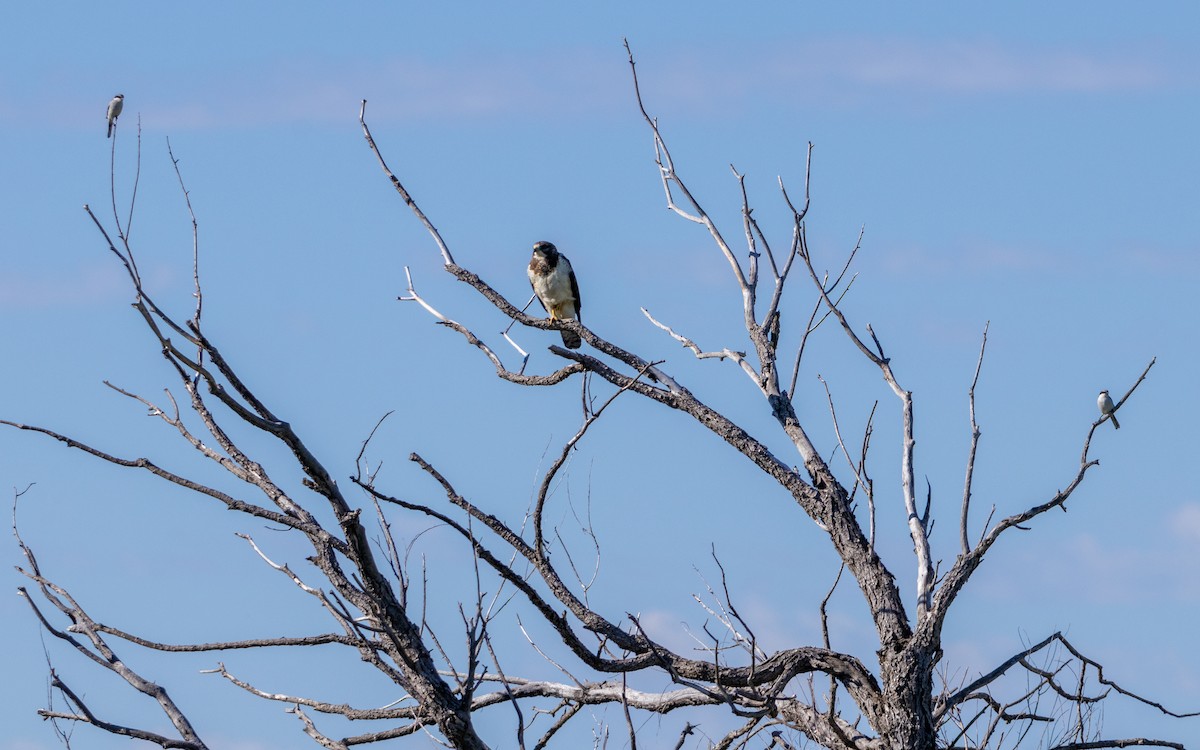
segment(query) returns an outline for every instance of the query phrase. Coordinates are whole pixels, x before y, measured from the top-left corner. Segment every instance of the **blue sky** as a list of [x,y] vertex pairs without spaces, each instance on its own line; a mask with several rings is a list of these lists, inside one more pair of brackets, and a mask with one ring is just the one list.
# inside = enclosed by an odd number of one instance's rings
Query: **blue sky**
[[[740,197],[728,165],[744,173],[761,224],[784,246],[789,225],[775,177],[800,190],[807,142],[815,143],[809,235],[818,266],[836,268],[866,227],[847,313],[855,324],[872,323],[918,406],[918,471],[934,487],[935,555],[951,562],[969,433],[965,400],[985,323],[991,324],[976,408],[983,434],[976,474],[975,534],[991,504],[1004,516],[1045,500],[1070,480],[1102,386],[1123,394],[1153,356],[1158,364],[1121,413],[1123,430],[1100,429],[1091,450],[1101,462],[1068,506],[999,543],[947,625],[947,665],[974,674],[1058,628],[1108,666],[1110,676],[1181,709],[1200,710],[1200,658],[1193,632],[1200,596],[1200,496],[1194,476],[1200,230],[1195,226],[1200,120],[1199,10],[1192,4],[1043,3],[844,7],[773,3],[733,10],[720,3],[665,3],[647,9],[630,3],[425,6],[373,3],[352,10],[287,4],[81,4],[6,8],[0,62],[0,192],[5,230],[0,255],[0,417],[52,427],[127,456],[144,455],[210,477],[142,408],[102,386],[103,379],[156,400],[176,383],[128,306],[131,294],[81,206],[112,222],[103,108],[117,90],[127,95],[116,147],[118,204],[128,206],[139,119],[143,154],[132,242],[155,299],[184,316],[191,308],[191,229],[166,148],[169,137],[199,218],[207,329],[244,374],[342,478],[376,419],[394,409],[374,448],[386,488],[437,504],[439,491],[404,459],[417,450],[481,506],[518,522],[549,459],[579,425],[577,386],[531,392],[497,382],[488,363],[415,305],[399,303],[406,265],[429,303],[487,337],[511,364],[497,315],[441,270],[437,250],[382,177],[356,123],[360,99],[383,153],[453,248],[456,259],[517,301],[528,297],[523,268],[534,240],[553,240],[580,275],[586,320],[599,334],[658,360],[699,396],[786,453],[761,400],[732,364],[695,360],[642,318],[640,306],[708,348],[741,348],[739,298],[723,260],[701,229],[665,211],[649,136],[634,103],[621,37],[633,44],[645,95],[691,188],[732,239],[740,236]],[[837,570],[817,530],[747,464],[679,417],[624,396],[582,445],[555,497],[565,530],[588,499],[603,551],[594,597],[614,612],[637,611],[671,644],[706,619],[690,597],[715,578],[711,544],[730,570],[735,593],[771,648],[817,642],[815,608]],[[0,430],[0,488],[35,486],[20,500],[18,522],[46,570],[101,616],[166,641],[322,632],[329,624],[233,535],[249,532],[277,559],[303,565],[303,546],[181,493],[25,434]],[[814,341],[796,390],[802,418],[829,451],[834,445],[819,373],[830,383],[844,424],[860,427],[873,401],[881,400],[873,457],[885,558],[907,588],[914,574],[899,498],[898,402],[832,327]],[[123,653],[192,709],[214,746],[266,750],[302,743],[294,718],[203,675],[219,656],[167,660],[127,648]],[[6,677],[0,686],[0,750],[31,750],[58,746],[34,711],[43,704],[46,668],[38,629],[23,602],[0,596]],[[271,688],[383,704],[389,690],[338,669],[245,657],[225,660]],[[460,596],[462,549],[419,519],[396,518],[399,532],[445,572],[443,615]],[[1135,705],[1115,703],[1105,717],[1111,733],[1200,741],[1200,720],[1165,722]],[[56,666],[127,720],[149,711],[73,655],[51,647]],[[833,646],[870,655],[872,640],[853,590],[835,597]],[[536,372],[553,369],[552,334],[520,332]],[[100,749],[127,745],[80,729],[79,741]],[[796,284],[791,320],[804,317],[811,298]],[[677,725],[661,720],[661,742],[673,744]]]

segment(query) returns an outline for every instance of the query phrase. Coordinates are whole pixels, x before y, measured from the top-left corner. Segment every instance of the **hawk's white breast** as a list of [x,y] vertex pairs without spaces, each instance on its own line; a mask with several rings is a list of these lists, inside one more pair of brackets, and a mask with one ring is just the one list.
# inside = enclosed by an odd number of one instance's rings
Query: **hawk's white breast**
[[572,271],[569,261],[560,254],[557,265],[545,275],[538,275],[530,271],[529,277],[535,292],[552,317],[571,319],[576,317],[575,300],[570,280]]

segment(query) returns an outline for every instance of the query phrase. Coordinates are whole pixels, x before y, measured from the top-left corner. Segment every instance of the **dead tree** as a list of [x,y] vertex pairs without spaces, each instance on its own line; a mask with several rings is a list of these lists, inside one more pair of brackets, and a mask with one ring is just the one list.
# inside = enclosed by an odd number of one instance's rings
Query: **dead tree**
[[[342,749],[425,733],[455,748],[576,746],[562,731],[589,705],[618,706],[627,724],[613,729],[633,748],[639,744],[634,714],[665,714],[679,726],[674,747],[823,747],[835,750],[929,750],[933,748],[1009,748],[1036,743],[1061,750],[1147,746],[1183,748],[1164,739],[1104,737],[1092,709],[1115,694],[1184,717],[1125,689],[1057,632],[973,679],[948,680],[939,671],[945,618],[990,549],[1011,530],[1036,524],[1039,516],[1066,503],[1098,461],[1090,456],[1091,437],[1107,416],[1085,426],[1078,465],[1068,468],[1066,486],[1022,512],[994,522],[989,514],[976,540],[969,534],[973,472],[979,437],[970,385],[971,437],[959,523],[960,550],[948,569],[938,575],[930,545],[931,508],[915,486],[913,397],[871,326],[854,326],[845,304],[856,246],[837,273],[821,272],[807,244],[808,169],[802,201],[794,201],[780,180],[779,191],[792,217],[788,240],[773,244],[754,217],[742,174],[732,171],[742,195],[740,248],[727,239],[679,174],[658,123],[645,109],[630,54],[637,105],[649,130],[668,209],[702,227],[726,262],[741,298],[746,347],[708,350],[643,309],[647,320],[699,358],[728,361],[745,374],[800,461],[779,456],[731,418],[706,404],[660,362],[637,355],[575,320],[549,320],[528,314],[454,259],[451,249],[387,164],[367,126],[365,100],[359,115],[365,139],[397,193],[428,231],[448,272],[521,328],[575,331],[588,349],[549,348],[563,366],[542,374],[525,373],[528,357],[505,332],[522,365],[511,369],[493,346],[419,294],[410,275],[405,296],[480,351],[501,379],[518,386],[561,387],[590,377],[600,400],[585,394],[583,422],[546,469],[525,525],[515,529],[487,511],[491,498],[468,499],[440,471],[415,452],[410,458],[441,488],[446,502],[422,504],[384,486],[364,462],[369,437],[349,483],[357,503],[283,415],[241,378],[202,325],[202,296],[197,259],[193,312],[183,321],[155,302],[143,284],[114,200],[115,233],[87,209],[108,248],[128,273],[139,315],[177,380],[182,399],[158,403],[126,391],[200,454],[241,484],[244,495],[226,492],[143,458],[127,458],[45,428],[5,421],[8,426],[45,435],[109,463],[151,473],[234,511],[303,536],[311,548],[311,569],[276,561],[249,534],[243,537],[259,556],[328,613],[330,633],[184,645],[156,642],[92,618],[79,600],[44,573],[32,549],[19,539],[31,588],[20,590],[46,631],[155,701],[174,729],[172,736],[107,721],[53,667],[50,680],[67,707],[40,712],[54,722],[76,722],[174,749],[210,747],[165,689],[125,665],[117,650],[133,647],[168,652],[230,652],[330,645],[373,667],[403,691],[403,699],[378,709],[265,690],[218,663],[213,672],[254,696],[288,705],[305,733],[322,747]],[[550,557],[553,533],[545,517],[547,499],[571,452],[616,398],[645,400],[645,409],[671,409],[689,417],[695,429],[711,432],[777,485],[842,561],[829,578],[856,586],[881,644],[873,655],[834,650],[826,624],[823,642],[764,653],[721,578],[709,610],[723,629],[699,656],[683,654],[650,637],[635,615],[602,611],[590,603],[570,555]],[[914,553],[909,572],[890,570],[875,550],[876,528],[876,480],[869,475],[870,422],[852,447],[828,400],[844,471],[821,456],[792,404],[808,337],[826,323],[879,372],[899,404],[902,462],[898,485]],[[412,567],[388,523],[395,513],[418,514],[453,530],[474,565],[476,588],[461,593],[462,650],[447,648],[425,615]],[[506,671],[492,639],[499,612],[507,601],[521,602],[521,618],[541,619],[575,661],[560,665],[562,681],[535,679]],[[292,465],[268,467],[242,448],[245,433],[264,435],[289,449]],[[482,737],[475,714],[504,709],[515,711],[518,736]],[[271,476],[298,468],[323,509],[288,493]],[[715,707],[727,715],[726,729],[697,733],[696,707]],[[368,727],[361,733],[335,738],[316,715],[336,716]],[[780,320],[785,298],[808,288],[804,313]],[[635,689],[629,679],[649,674],[673,684],[666,690]],[[1119,410],[1147,377],[1153,360],[1114,407]],[[1017,691],[1003,677],[1022,670],[1026,677]],[[800,341],[795,350],[780,350],[783,332]],[[981,345],[975,379],[985,357]]]

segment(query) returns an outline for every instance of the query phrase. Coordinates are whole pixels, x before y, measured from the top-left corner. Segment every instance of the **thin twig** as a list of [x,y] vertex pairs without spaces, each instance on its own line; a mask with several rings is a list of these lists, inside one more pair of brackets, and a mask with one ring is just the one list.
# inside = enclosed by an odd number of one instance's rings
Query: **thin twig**
[[968,392],[970,422],[971,426],[971,440],[967,464],[961,513],[960,528],[961,550],[963,554],[969,553],[968,527],[969,511],[976,454],[981,432],[976,421],[975,398],[975,390],[978,383],[986,347],[988,329],[990,325],[990,320],[983,330],[981,345],[974,376]]

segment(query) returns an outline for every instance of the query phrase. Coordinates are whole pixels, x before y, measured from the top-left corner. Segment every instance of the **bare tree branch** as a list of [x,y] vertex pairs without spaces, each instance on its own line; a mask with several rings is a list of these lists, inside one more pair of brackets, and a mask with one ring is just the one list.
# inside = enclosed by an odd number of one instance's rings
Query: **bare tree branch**
[[970,551],[970,546],[968,538],[968,526],[969,510],[976,453],[981,432],[976,421],[975,410],[975,392],[982,366],[987,340],[989,322],[985,326],[982,336],[980,351],[973,379],[968,392],[969,410],[971,429],[971,443],[967,463],[960,523],[960,540],[962,553],[967,555]]
[[180,738],[169,738],[155,733],[114,724],[99,719],[75,693],[52,671],[52,684],[79,712],[73,715],[45,712],[44,716],[85,722],[115,734],[133,737],[155,743],[165,748],[186,748],[190,750],[206,750],[207,747],[196,732],[191,723],[162,687],[146,679],[125,664],[109,646],[91,619],[65,589],[58,586],[43,576],[33,552],[21,539],[14,524],[13,533],[28,565],[28,569],[17,568],[19,572],[36,583],[43,597],[71,621],[70,630],[83,635],[87,642],[77,639],[53,625],[32,600],[25,588],[19,588],[18,592],[26,601],[45,631],[68,644],[94,663],[115,674],[137,691],[153,699],[178,733]]
[[[981,562],[984,555],[1006,530],[1017,527],[1051,509],[1064,506],[1067,500],[1080,485],[1089,469],[1099,464],[1098,460],[1089,460],[1088,455],[1091,439],[1101,420],[1097,420],[1091,426],[1085,438],[1078,469],[1066,488],[1058,491],[1048,501],[1003,519],[991,529],[969,553],[961,553],[934,596],[933,607],[935,621],[933,627],[939,630],[951,604]],[[1122,403],[1128,399],[1145,378],[1156,361],[1152,359],[1134,384],[1122,399]]]

